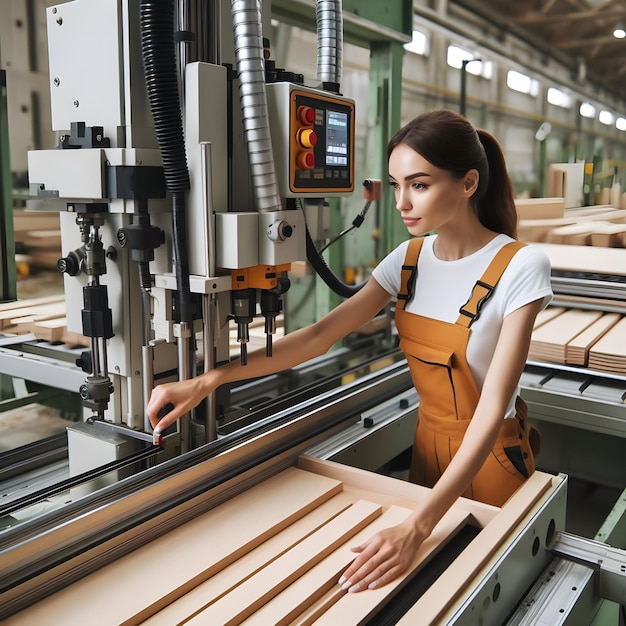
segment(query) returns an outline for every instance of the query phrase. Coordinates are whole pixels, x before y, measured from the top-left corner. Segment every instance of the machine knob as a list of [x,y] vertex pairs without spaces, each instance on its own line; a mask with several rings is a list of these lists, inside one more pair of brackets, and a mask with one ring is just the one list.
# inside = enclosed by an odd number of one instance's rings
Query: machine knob
[[307,152],[303,151],[298,154],[296,159],[296,163],[299,169],[304,170],[310,170],[314,168],[315,164],[315,160],[314,156],[312,152]]
[[291,237],[293,233],[293,228],[286,220],[280,220],[270,225],[268,229],[267,234],[270,240],[275,241],[282,241],[286,239]]
[[82,272],[84,264],[84,251],[81,249],[69,252],[68,256],[58,259],[57,264],[57,268],[60,272],[65,273],[71,276],[75,276]]

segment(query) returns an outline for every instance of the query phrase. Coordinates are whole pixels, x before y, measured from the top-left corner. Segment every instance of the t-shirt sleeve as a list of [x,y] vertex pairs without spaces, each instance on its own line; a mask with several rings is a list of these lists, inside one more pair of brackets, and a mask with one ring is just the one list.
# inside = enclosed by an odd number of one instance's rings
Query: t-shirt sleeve
[[500,282],[505,282],[507,296],[503,304],[503,317],[527,304],[539,299],[543,300],[543,309],[547,306],[554,296],[551,285],[551,265],[547,254],[540,247],[530,244],[521,249],[513,258],[502,277]]
[[395,299],[400,289],[401,273],[409,241],[403,242],[381,261],[372,271],[372,276],[381,287]]

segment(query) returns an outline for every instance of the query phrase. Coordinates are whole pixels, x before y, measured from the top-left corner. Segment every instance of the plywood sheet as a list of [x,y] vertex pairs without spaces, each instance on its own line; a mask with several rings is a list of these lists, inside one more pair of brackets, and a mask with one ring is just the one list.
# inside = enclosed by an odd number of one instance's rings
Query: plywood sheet
[[60,624],[67,626],[138,624],[226,566],[342,490],[342,482],[293,468],[284,471],[127,555],[5,621],[6,626],[31,626],[35,624]]
[[186,623],[192,626],[219,624],[225,626],[232,626],[239,624],[315,565],[355,535],[372,521],[382,514],[382,507],[378,504],[361,500],[328,522],[328,523],[249,578],[245,580],[228,594],[211,603],[208,607]]
[[407,579],[417,571],[433,555],[445,545],[467,521],[467,515],[458,510],[450,509],[433,531],[430,537],[423,543],[414,560],[409,571],[386,585],[377,589],[356,593],[346,593],[331,607],[312,623],[318,626],[335,626],[339,624],[361,624],[374,613],[376,609],[391,600],[393,593],[403,586]]
[[170,626],[181,623],[207,606],[209,599],[216,599],[221,597],[274,560],[352,505],[353,500],[342,491],[310,512],[232,563],[206,581],[200,584],[144,622],[142,626]]

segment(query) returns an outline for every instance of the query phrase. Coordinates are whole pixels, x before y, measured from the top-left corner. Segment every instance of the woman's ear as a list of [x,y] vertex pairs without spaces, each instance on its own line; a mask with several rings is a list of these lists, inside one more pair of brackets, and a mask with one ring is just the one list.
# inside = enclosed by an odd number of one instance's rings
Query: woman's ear
[[467,196],[470,197],[477,191],[479,183],[479,175],[478,170],[474,169],[470,169],[466,174],[464,180],[464,190]]

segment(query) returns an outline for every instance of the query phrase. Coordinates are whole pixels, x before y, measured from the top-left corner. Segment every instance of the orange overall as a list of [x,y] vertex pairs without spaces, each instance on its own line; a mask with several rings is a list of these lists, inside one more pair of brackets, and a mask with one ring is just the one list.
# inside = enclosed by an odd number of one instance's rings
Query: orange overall
[[[460,310],[459,318],[453,324],[404,311],[405,303],[411,298],[417,271],[417,261],[423,239],[417,238],[410,242],[402,270],[402,281],[397,303],[395,320],[400,339],[400,346],[407,358],[413,382],[420,398],[419,419],[415,434],[409,481],[432,487],[444,471],[459,448],[478,402],[480,394],[466,359],[466,351],[472,322],[480,316],[480,309],[484,305],[512,257],[523,244],[516,242],[509,243],[498,252],[481,278],[474,286],[469,300]],[[481,469],[463,496],[500,507],[535,469],[534,458],[529,441],[527,422],[527,407],[519,396],[516,400],[516,419],[503,419],[496,443]]]

